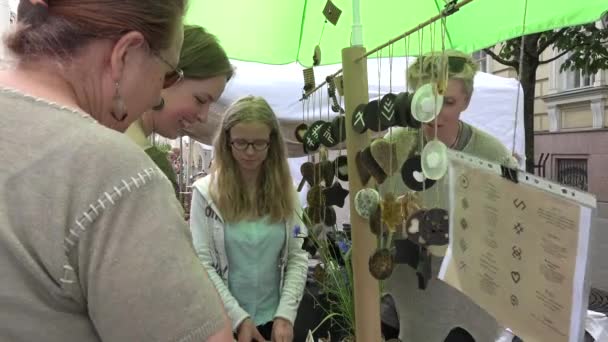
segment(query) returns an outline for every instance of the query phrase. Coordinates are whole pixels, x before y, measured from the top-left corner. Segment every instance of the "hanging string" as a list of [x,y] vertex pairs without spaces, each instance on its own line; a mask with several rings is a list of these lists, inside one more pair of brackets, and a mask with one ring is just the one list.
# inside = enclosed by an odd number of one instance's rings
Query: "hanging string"
[[[345,130],[342,129],[342,125],[339,125],[338,128],[339,134],[338,132],[340,144],[344,144],[343,143],[344,138],[343,133],[345,134]],[[336,89],[336,93],[338,97],[338,101],[341,109],[342,108],[342,97]],[[343,117],[344,122],[346,121],[345,114],[341,110],[338,114],[338,115]],[[342,156],[343,150],[342,146],[339,149],[339,156]],[[341,120],[338,121],[341,122]]]
[[[521,41],[520,46],[519,67],[517,81],[518,79],[518,84],[521,84],[521,77],[523,69],[523,62],[525,45],[525,41],[526,21],[527,16],[528,0],[524,0],[524,9],[522,26]],[[512,149],[512,155],[515,155],[516,141],[518,124],[519,110],[519,106],[520,92],[518,86],[517,91],[516,101],[515,108],[515,114],[513,134]]]
[[[389,48],[389,93],[392,93],[393,64],[394,50],[394,45],[390,45]],[[389,138],[389,142],[391,143],[389,151],[389,169],[392,173],[393,167],[393,150],[392,146],[393,142],[393,127],[390,125],[388,134]],[[396,192],[396,186],[395,182],[397,177],[391,177],[394,175],[388,175],[391,180],[389,186],[394,195]],[[395,113],[392,114],[395,115]]]
[[[435,114],[437,112],[437,98],[439,94],[439,83],[442,81],[438,74],[442,72],[441,70],[437,70],[441,65],[438,66],[436,62],[436,53],[435,49],[436,37],[436,21],[430,26],[431,36],[431,59],[430,57],[431,65],[431,84],[434,84],[433,91],[433,110]],[[435,116],[434,123],[433,141],[437,139],[438,131],[438,112]],[[440,62],[443,57],[443,50],[439,57]]]
[[[306,122],[308,127],[307,129],[311,128],[310,127],[310,116],[311,110],[310,106],[311,100],[310,96],[305,99],[307,109],[306,110]],[[307,151],[308,162],[312,162],[312,156],[310,152],[311,151]]]
[[389,93],[392,93],[392,77],[393,63],[393,59],[394,45],[390,45],[389,48],[389,69],[390,73],[389,80]]
[[409,57],[410,45],[410,38],[409,36],[404,40],[405,54],[406,61],[405,80],[405,91],[409,93],[409,81],[408,72],[410,64],[409,65],[409,61],[410,55]]
[[[418,64],[419,70],[417,83],[419,87],[422,80],[422,76],[423,66],[424,60],[422,50],[423,52],[423,47],[424,27],[419,31],[418,38]],[[421,127],[418,131],[419,140],[418,153],[421,156],[424,143],[424,128]],[[423,193],[426,189],[426,185],[425,178],[423,175]],[[419,91],[416,88],[415,91]]]
[[320,36],[318,41],[318,45],[320,46],[324,33],[325,28],[327,23],[327,20],[325,20],[323,24]]
[[377,113],[378,129],[380,129],[381,125],[381,109],[380,105],[381,95],[381,80],[382,58],[382,53],[383,49],[382,49],[378,51],[377,55],[377,59],[378,81],[378,85],[377,102],[377,106],[378,108]]

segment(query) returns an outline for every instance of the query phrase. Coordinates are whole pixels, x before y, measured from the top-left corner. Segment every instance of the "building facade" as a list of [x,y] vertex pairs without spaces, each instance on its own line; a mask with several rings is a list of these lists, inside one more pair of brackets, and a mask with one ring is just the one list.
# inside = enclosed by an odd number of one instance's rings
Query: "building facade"
[[[578,188],[596,195],[598,202],[598,214],[603,217],[608,217],[608,154],[608,70],[603,70],[593,75],[584,75],[579,71],[567,71],[561,72],[560,68],[566,57],[562,57],[552,62],[538,66],[534,110],[535,148],[535,162],[537,169],[536,173],[553,181]],[[473,54],[480,65],[480,70],[502,76],[517,78],[516,71],[497,62],[481,51]],[[547,48],[541,60],[548,60],[554,57],[557,52]]]

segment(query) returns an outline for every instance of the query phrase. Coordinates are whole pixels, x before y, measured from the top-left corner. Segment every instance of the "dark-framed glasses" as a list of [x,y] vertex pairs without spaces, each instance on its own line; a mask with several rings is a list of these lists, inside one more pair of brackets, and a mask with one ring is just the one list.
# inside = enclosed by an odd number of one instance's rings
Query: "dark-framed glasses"
[[234,148],[240,151],[244,151],[248,149],[250,145],[252,147],[254,151],[260,152],[265,150],[269,148],[270,142],[266,140],[259,140],[249,141],[242,139],[235,139],[230,142],[230,145]]
[[164,89],[168,88],[180,82],[184,77],[183,70],[175,66],[170,63],[159,54],[155,52],[155,56],[164,63],[172,70],[166,73],[164,77],[163,88]]

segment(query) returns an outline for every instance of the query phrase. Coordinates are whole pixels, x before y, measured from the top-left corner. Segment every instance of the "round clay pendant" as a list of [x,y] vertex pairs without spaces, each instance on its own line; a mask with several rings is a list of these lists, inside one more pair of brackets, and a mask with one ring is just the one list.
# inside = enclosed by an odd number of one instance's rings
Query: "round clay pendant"
[[442,178],[447,172],[448,165],[447,146],[438,140],[436,139],[427,143],[423,149],[421,156],[421,166],[424,176],[429,179],[438,180]]
[[333,135],[332,125],[333,124],[329,122],[325,122],[322,126],[320,130],[320,142],[323,146],[328,147],[333,147],[338,144],[338,142],[337,138]]
[[425,240],[427,245],[433,245],[437,246],[446,245],[449,241],[449,215],[446,210],[438,208],[433,208],[425,212],[420,223],[420,236]]
[[369,259],[369,270],[371,275],[375,278],[379,280],[384,280],[388,278],[392,273],[394,268],[394,257],[390,251],[386,248],[382,248],[377,250]]
[[355,209],[360,216],[364,218],[368,219],[372,213],[379,204],[380,200],[380,196],[378,192],[374,189],[370,188],[366,188],[359,190],[355,196]]
[[380,104],[378,100],[371,100],[366,106],[364,112],[364,119],[366,127],[371,130],[377,132],[381,131],[381,125],[379,120]]
[[305,150],[309,152],[313,152],[317,150],[320,146],[320,131],[325,121],[316,121],[310,126],[304,135],[304,146]]
[[360,105],[356,107],[352,115],[352,124],[353,130],[357,133],[361,134],[365,132],[367,129],[366,122],[365,124],[364,114],[366,106],[365,104],[360,104]]
[[340,116],[336,116],[332,121],[331,123],[332,135],[337,139],[338,143],[344,142],[346,139],[346,121],[345,116],[341,115]]
[[422,191],[428,189],[434,185],[436,181],[425,177],[422,171],[421,157],[417,155],[406,160],[401,169],[402,177],[403,181],[408,188],[415,191]]
[[437,94],[434,88],[434,83],[428,83],[420,87],[416,92],[415,92],[411,102],[411,112],[413,117],[420,122],[425,123],[434,120],[441,110],[443,103],[443,96]]

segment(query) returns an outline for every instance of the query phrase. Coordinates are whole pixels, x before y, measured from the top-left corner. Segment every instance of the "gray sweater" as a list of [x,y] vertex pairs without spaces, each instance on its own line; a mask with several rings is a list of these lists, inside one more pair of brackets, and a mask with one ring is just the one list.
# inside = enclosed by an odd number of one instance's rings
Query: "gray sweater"
[[194,252],[186,223],[182,217],[170,183],[143,151],[124,135],[101,126],[89,115],[4,89],[0,93],[1,122],[0,135],[0,341],[95,342],[100,341],[125,342],[148,341],[202,341],[220,329],[223,323],[223,308],[218,296]]

